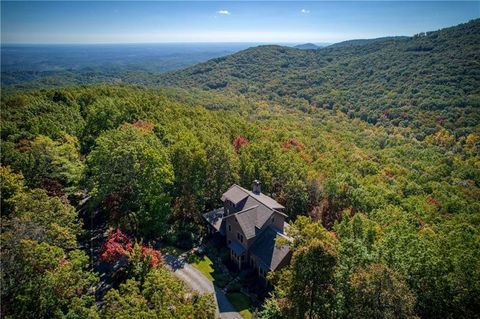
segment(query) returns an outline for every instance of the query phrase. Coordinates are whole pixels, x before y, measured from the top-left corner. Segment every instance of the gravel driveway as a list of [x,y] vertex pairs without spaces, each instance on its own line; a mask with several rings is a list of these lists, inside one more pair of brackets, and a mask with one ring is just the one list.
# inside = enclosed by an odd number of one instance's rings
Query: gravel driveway
[[224,319],[242,319],[241,315],[237,312],[233,306],[228,300],[225,294],[208,279],[198,270],[184,261],[184,260],[168,254],[164,256],[165,263],[173,270],[175,275],[184,282],[192,289],[201,293],[213,293],[217,304],[217,317]]

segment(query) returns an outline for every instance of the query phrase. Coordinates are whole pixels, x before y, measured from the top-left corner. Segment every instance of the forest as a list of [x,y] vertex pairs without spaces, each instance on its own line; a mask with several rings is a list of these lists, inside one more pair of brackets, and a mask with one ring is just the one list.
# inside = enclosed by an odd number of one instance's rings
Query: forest
[[[9,87],[1,96],[1,248],[2,252],[1,317],[12,318],[214,318],[215,310],[213,296],[193,293],[167,269],[156,243],[192,248],[206,234],[201,214],[221,205],[220,196],[232,183],[249,186],[255,178],[262,181],[262,191],[284,205],[291,229],[293,258],[289,266],[269,276],[273,291],[253,316],[267,318],[479,318],[480,298],[480,70],[480,19],[459,26],[406,38],[391,38],[306,50],[264,45],[164,75],[150,74],[147,82],[123,84],[99,83],[58,87],[39,86]],[[121,267],[116,284],[99,298],[96,287],[102,279],[92,265],[94,260]],[[102,251],[92,258],[88,243],[94,231],[88,223],[94,215],[105,221]]]
[[457,137],[471,134],[479,120],[477,109],[480,105],[479,60],[480,18],[455,27],[419,34],[413,37],[391,37],[362,41],[349,41],[316,50],[301,50],[278,46],[263,46],[251,48],[229,56],[215,59],[160,77],[159,84],[187,87],[196,87],[249,96],[309,112],[313,108],[321,108],[339,110],[351,118],[359,118],[372,124],[391,125],[411,128],[413,136],[420,140],[436,131],[438,125],[453,131]]

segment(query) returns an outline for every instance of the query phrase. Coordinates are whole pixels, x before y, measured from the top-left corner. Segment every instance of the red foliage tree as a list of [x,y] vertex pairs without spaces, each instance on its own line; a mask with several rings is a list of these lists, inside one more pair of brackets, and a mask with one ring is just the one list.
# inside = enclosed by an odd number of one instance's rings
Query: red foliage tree
[[149,258],[150,262],[150,267],[154,268],[162,264],[163,262],[163,258],[158,250],[154,249],[150,247],[146,247],[142,245],[142,249],[141,253],[143,259]]
[[249,143],[248,139],[246,137],[239,135],[235,137],[233,141],[233,145],[236,152],[238,153],[243,146]]
[[[107,241],[103,244],[102,251],[100,255],[100,260],[106,262],[111,263],[115,262],[124,257],[126,257],[130,262],[131,253],[133,249],[133,245],[131,239],[126,235],[122,233],[120,229],[117,228],[116,230],[113,230],[109,233]],[[163,263],[163,259],[160,251],[150,247],[145,246],[142,244],[140,244],[141,250],[141,260],[143,261],[148,259],[151,267],[157,267]]]
[[100,258],[102,261],[111,263],[117,261],[123,257],[127,256],[132,249],[132,244],[130,238],[121,232],[119,228],[109,233],[107,241],[103,244],[102,251]]
[[427,201],[428,204],[438,207],[440,206],[440,202],[438,200],[431,196],[428,196]]
[[305,147],[304,143],[299,140],[295,138],[289,138],[288,141],[283,144],[282,145],[283,148],[287,150],[292,149],[290,148],[302,149]]

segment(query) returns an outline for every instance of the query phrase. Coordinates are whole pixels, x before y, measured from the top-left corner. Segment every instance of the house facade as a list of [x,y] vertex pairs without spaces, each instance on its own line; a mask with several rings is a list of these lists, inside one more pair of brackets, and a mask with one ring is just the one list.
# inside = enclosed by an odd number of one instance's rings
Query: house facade
[[240,270],[247,268],[254,268],[260,277],[265,277],[268,272],[278,270],[289,263],[291,256],[288,244],[276,244],[277,239],[282,238],[288,241],[292,239],[285,232],[288,225],[285,221],[286,215],[282,212],[285,208],[273,199],[261,192],[261,185],[259,181],[254,181],[251,191],[236,184],[232,185],[222,196],[223,208],[216,209],[203,215],[207,223],[210,233],[220,233],[225,239],[225,243],[230,252],[230,257]]

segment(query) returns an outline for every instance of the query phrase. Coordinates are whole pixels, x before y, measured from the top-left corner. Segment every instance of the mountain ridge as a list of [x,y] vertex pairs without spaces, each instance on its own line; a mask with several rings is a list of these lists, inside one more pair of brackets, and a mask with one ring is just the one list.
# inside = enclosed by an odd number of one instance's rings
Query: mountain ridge
[[387,37],[383,37],[368,39],[356,39],[348,40],[336,43],[329,45],[330,48],[334,48],[352,46],[358,46],[365,45],[378,42],[397,41],[405,40],[411,38],[407,36],[385,36]]
[[[469,134],[480,121],[477,110],[480,105],[480,65],[474,61],[480,60],[480,18],[457,26],[420,34],[406,38],[382,38],[359,45],[331,46],[314,50],[303,50],[275,45],[264,45],[251,48],[223,57],[210,60],[182,70],[166,73],[158,78],[158,85],[165,86],[194,87],[207,90],[217,90],[282,104],[288,107],[296,107],[308,111],[312,108],[324,108],[341,111],[353,118],[359,118],[373,124],[419,127],[428,134],[435,132],[441,126],[454,131],[459,135]],[[423,139],[422,133],[417,137]]]
[[322,47],[323,46],[319,46],[313,43],[305,43],[303,44],[295,45],[294,48],[299,49],[314,49],[314,50]]

